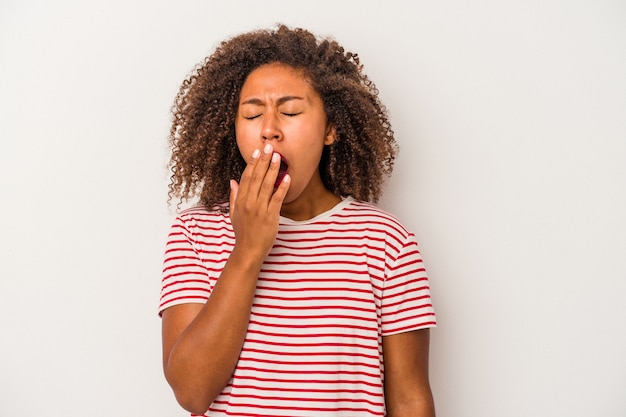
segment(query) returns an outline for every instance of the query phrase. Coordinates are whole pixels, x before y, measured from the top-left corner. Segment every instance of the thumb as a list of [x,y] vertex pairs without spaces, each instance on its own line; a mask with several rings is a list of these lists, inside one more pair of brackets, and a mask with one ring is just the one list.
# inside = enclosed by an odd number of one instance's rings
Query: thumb
[[238,189],[239,188],[238,184],[235,180],[231,179],[230,182],[230,209],[231,213],[234,209],[235,203],[237,197]]

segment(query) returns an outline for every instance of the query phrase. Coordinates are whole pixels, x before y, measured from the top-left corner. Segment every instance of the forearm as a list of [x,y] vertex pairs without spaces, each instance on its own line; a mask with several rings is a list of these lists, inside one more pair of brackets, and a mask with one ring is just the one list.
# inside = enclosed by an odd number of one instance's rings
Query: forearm
[[242,174],[240,184],[231,179],[230,207],[229,214],[236,242],[227,262],[205,305],[199,309],[187,306],[168,315],[166,310],[163,315],[164,331],[163,337],[164,367],[166,377],[180,404],[189,411],[199,414],[204,413],[230,379],[234,371],[246,336],[259,272],[265,258],[271,249],[277,234],[281,206],[289,186],[288,176],[278,187],[274,187],[280,166],[280,155],[273,152],[272,146],[268,142],[262,152],[255,150],[249,158],[248,163]]
[[435,409],[432,392],[430,387],[428,371],[429,337],[429,329],[423,329],[389,336],[383,338],[383,350],[385,377],[384,382],[387,417],[435,417]]
[[234,250],[229,259],[209,298],[196,317],[175,341],[164,361],[165,376],[173,390],[179,403],[189,411],[200,414],[204,412],[228,382],[235,368],[247,331],[252,303],[261,262],[253,260]]
[[435,410],[433,398],[429,389],[427,392],[421,392],[414,398],[403,403],[387,404],[387,410],[386,417],[435,417]]

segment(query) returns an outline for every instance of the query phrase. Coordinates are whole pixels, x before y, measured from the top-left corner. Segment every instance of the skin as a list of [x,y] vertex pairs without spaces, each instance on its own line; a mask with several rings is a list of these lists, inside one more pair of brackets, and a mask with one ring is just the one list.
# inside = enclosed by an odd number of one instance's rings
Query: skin
[[281,214],[295,220],[309,219],[333,207],[341,200],[324,187],[318,168],[324,146],[332,144],[336,138],[335,129],[328,123],[322,100],[300,71],[282,64],[269,64],[258,68],[249,75],[240,92],[240,104],[235,124],[237,143],[241,153],[249,164],[253,151],[269,145],[289,162],[289,175],[293,179],[281,208]]
[[[323,186],[318,167],[323,148],[336,140],[336,131],[327,119],[321,99],[300,71],[281,64],[269,64],[258,68],[249,75],[242,88],[235,126],[238,148],[248,164],[239,182],[231,180],[230,214],[235,236],[235,246],[206,304],[183,304],[166,309],[162,315],[163,363],[166,378],[182,407],[195,414],[203,414],[226,385],[235,369],[246,334],[259,271],[276,238],[280,215],[296,220],[310,219],[333,207],[341,200]],[[383,337],[385,369],[385,393],[389,417],[411,416],[434,417],[434,408],[428,380],[428,329]],[[279,171],[281,155],[289,162],[289,171],[278,187],[274,187]]]
[[429,381],[428,365],[429,361],[429,345],[430,333],[428,328],[389,336],[383,337],[383,350],[385,373],[385,396],[387,417],[435,417],[435,407]]

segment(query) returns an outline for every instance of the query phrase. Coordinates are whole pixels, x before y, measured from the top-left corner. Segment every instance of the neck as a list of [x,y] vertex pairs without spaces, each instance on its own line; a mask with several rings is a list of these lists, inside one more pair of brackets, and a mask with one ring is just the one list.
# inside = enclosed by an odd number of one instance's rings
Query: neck
[[337,196],[323,186],[320,178],[319,185],[311,187],[310,183],[306,191],[292,201],[283,203],[281,210],[281,216],[297,221],[301,221],[308,220],[332,208],[342,200]]

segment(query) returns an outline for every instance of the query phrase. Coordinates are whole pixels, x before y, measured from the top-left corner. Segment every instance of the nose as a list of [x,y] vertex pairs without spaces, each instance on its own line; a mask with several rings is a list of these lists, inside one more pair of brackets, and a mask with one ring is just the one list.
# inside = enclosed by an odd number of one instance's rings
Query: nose
[[269,112],[264,119],[264,121],[261,134],[264,141],[272,139],[275,140],[282,140],[282,133],[279,122],[276,115],[273,114],[273,112]]

